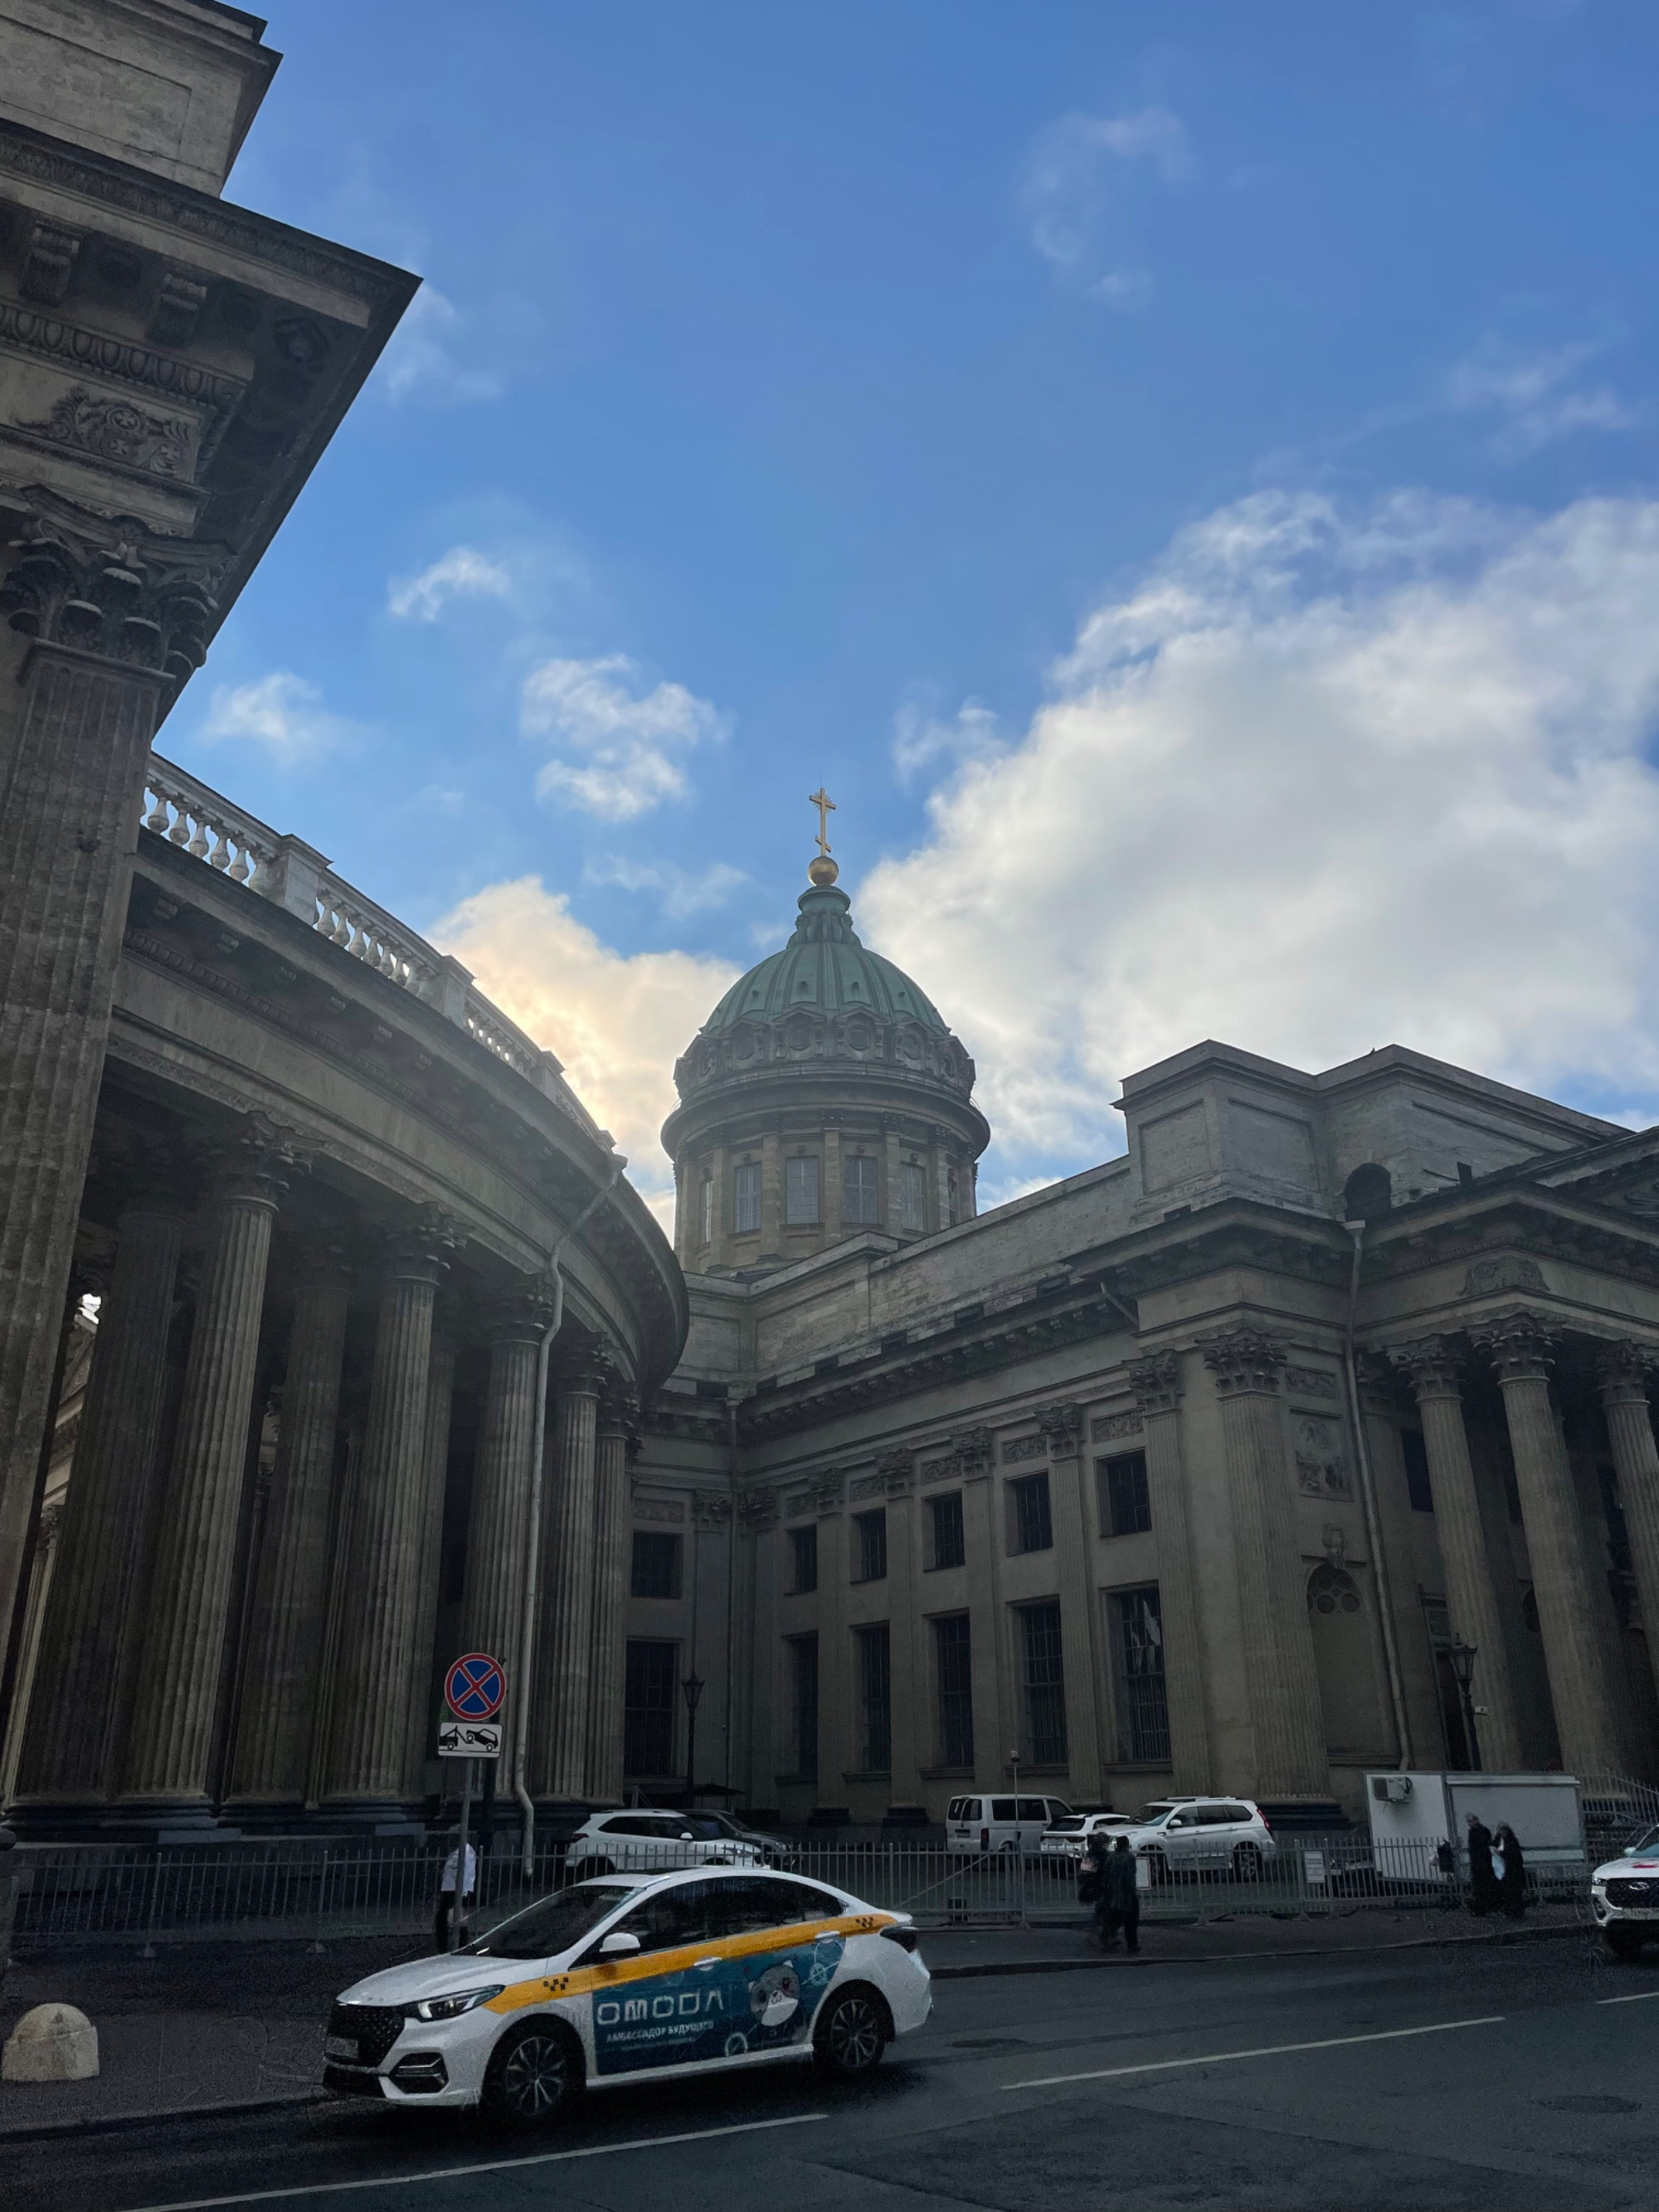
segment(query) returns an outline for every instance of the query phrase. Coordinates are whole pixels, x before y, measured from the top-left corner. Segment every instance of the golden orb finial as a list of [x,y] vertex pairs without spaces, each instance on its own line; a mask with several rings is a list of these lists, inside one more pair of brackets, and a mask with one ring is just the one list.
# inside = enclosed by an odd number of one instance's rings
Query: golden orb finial
[[825,888],[834,884],[839,873],[837,866],[830,856],[827,831],[828,813],[837,810],[821,782],[818,791],[810,795],[808,803],[815,806],[818,813],[817,846],[818,854],[809,866],[809,879],[815,888]]
[[827,888],[834,884],[838,877],[839,870],[836,862],[827,854],[819,854],[809,865],[808,874],[811,884],[817,888]]

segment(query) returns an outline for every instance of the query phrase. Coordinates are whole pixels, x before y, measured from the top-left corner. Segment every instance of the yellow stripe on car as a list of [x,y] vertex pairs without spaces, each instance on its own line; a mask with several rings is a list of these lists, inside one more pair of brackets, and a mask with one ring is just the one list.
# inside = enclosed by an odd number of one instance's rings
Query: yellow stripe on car
[[811,1921],[629,1956],[509,1985],[481,2008],[504,2014],[642,1979],[668,1976],[714,1959],[731,1959],[801,1948],[822,1936],[870,1934],[896,1922],[896,1915],[869,1913]]

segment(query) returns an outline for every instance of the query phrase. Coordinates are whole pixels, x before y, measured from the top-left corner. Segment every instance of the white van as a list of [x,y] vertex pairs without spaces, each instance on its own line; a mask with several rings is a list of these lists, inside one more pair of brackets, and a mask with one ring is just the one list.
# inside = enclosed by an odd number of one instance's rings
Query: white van
[[960,1856],[976,1856],[988,1853],[1019,1852],[1035,1860],[1040,1856],[1043,1831],[1054,1820],[1073,1816],[1073,1808],[1065,1802],[1051,1796],[964,1796],[951,1799],[947,1808],[945,1828],[947,1853]]

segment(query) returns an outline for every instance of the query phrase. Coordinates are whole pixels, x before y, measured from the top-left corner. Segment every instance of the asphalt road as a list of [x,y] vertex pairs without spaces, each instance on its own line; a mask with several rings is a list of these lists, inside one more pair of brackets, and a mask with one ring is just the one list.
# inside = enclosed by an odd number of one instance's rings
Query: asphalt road
[[786,2067],[695,2083],[594,2094],[574,2118],[531,2139],[480,2121],[337,2102],[248,2117],[149,2123],[87,2136],[7,2143],[0,2199],[7,2212],[132,2212],[264,2203],[305,2212],[502,2212],[557,2206],[560,2212],[775,2212],[824,2207],[945,2212],[950,2208],[1241,2212],[1611,2212],[1659,2203],[1659,1965],[1605,1966],[1589,1942],[1576,1938],[1508,1949],[1194,1965],[1115,1964],[1107,1971],[938,1983],[930,2027],[893,2048],[879,2074],[860,2091],[826,2090],[809,2068]]

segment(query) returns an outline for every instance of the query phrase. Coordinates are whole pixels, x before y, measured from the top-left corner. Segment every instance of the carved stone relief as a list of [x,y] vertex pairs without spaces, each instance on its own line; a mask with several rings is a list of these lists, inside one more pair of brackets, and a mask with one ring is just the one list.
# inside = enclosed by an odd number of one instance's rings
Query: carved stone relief
[[1300,1413],[1291,1415],[1292,1442],[1300,1489],[1305,1495],[1346,1498],[1352,1494],[1350,1476],[1343,1456],[1337,1423],[1322,1416]]

